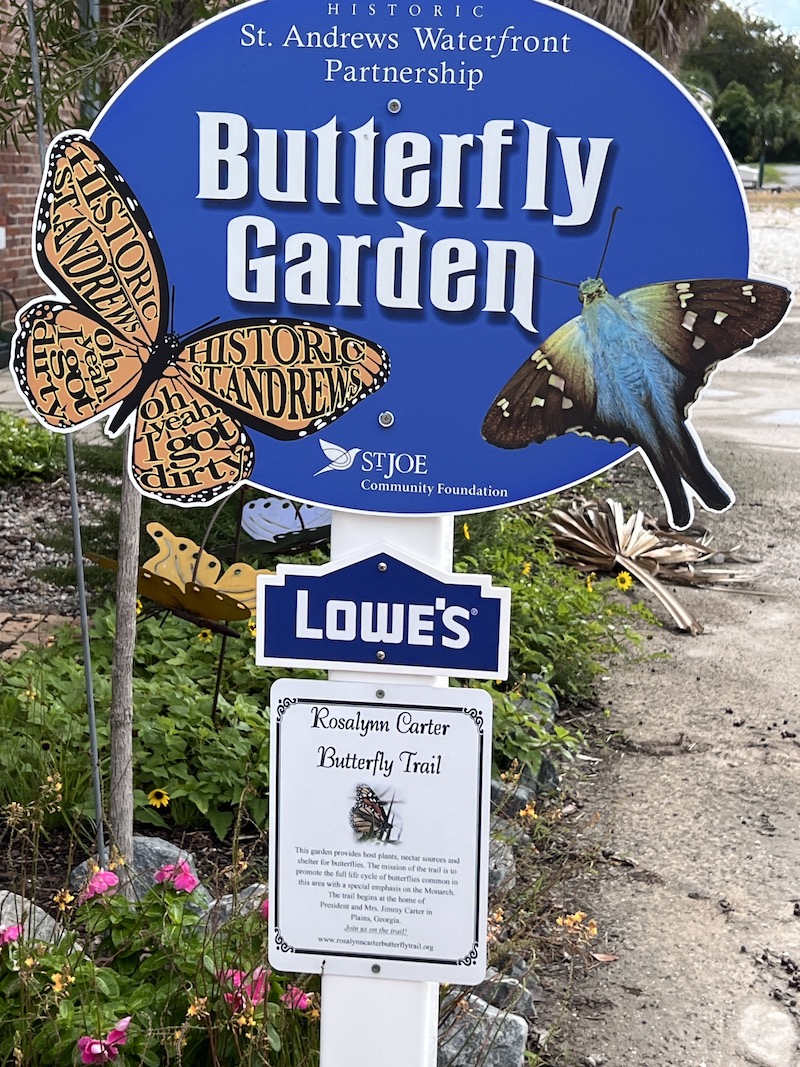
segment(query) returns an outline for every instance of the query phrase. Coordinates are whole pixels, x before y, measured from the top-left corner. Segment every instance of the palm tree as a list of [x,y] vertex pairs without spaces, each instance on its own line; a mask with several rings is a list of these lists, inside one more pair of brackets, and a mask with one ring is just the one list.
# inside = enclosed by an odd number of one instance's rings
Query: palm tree
[[682,54],[702,36],[708,14],[713,0],[558,0],[564,6],[599,22],[628,39],[672,69],[677,68]]

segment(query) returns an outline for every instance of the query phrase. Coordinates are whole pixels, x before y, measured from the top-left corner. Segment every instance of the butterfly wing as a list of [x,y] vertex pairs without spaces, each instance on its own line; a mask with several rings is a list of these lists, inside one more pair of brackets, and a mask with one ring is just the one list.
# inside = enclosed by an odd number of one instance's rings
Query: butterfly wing
[[384,384],[389,375],[389,360],[384,348],[345,330],[304,320],[270,319],[228,323],[201,332],[183,347],[176,364],[194,390],[200,395],[246,425],[279,440],[293,440],[320,431]]
[[791,295],[786,288],[772,283],[751,280],[713,279],[697,279],[649,285],[626,292],[618,298],[619,303],[631,311],[643,324],[659,350],[683,373],[685,380],[676,397],[679,410],[684,416],[716,365],[722,360],[747,349],[778,326],[790,307]]
[[238,420],[198,393],[176,367],[168,367],[162,376],[145,392],[138,409],[134,433],[131,437],[129,462],[132,476],[142,492],[155,498],[185,506],[206,504],[235,490],[249,475],[253,468],[254,453],[251,441]]
[[245,505],[242,515],[242,528],[255,540],[261,542],[262,549],[266,551],[286,550],[300,545],[317,543],[325,538],[330,531],[331,511],[312,505],[295,503],[289,500],[272,497],[262,497]]
[[498,394],[486,415],[482,427],[482,435],[490,444],[507,449],[516,449],[573,431],[578,431],[591,425],[596,403],[596,392],[590,356],[590,344],[582,317],[576,317],[559,328],[535,351]]
[[388,837],[391,832],[392,824],[383,803],[373,789],[365,785],[359,785],[356,790],[356,803],[350,813],[350,820],[352,828],[364,839]]
[[[138,571],[137,589],[140,594],[169,609],[181,607],[182,603],[182,588],[167,578],[150,572],[145,564]],[[98,566],[102,568],[117,573],[119,565],[117,560],[102,556],[88,551],[85,556]]]
[[31,302],[19,313],[17,330],[14,336],[11,367],[20,391],[35,416],[51,429],[67,431],[103,414],[120,403],[137,382],[145,362],[146,353],[133,343],[121,340],[103,324],[88,316],[74,306],[53,300],[44,299]]
[[214,589],[235,598],[242,604],[248,608],[250,614],[254,615],[256,611],[256,594],[257,576],[262,575],[269,575],[275,572],[265,569],[257,570],[247,564],[239,562],[230,565],[224,572],[215,584]]
[[167,309],[163,297],[166,287],[164,265],[148,220],[129,187],[103,153],[80,131],[71,131],[53,140],[38,200],[34,233],[34,254],[42,275],[69,301],[35,300],[19,314],[11,366],[19,388],[34,414],[51,429],[69,430],[103,414],[120,403],[134,389],[154,347],[163,339]]
[[54,287],[89,314],[99,317],[113,333],[146,350],[154,346],[165,332],[168,308],[164,295],[167,290],[165,267],[149,221],[130,187],[101,150],[81,131],[69,131],[52,142],[38,202],[34,238],[34,252],[41,271]]
[[[235,590],[228,588],[220,590],[217,585],[223,566],[216,557],[204,551],[192,540],[175,534],[159,523],[153,521],[145,527],[157,546],[157,554],[143,564],[142,570],[148,577],[148,585],[139,587],[142,593],[170,608],[178,608],[202,620],[228,621],[248,618],[251,613],[250,606],[235,596]],[[171,596],[169,602],[162,597],[165,588]]]

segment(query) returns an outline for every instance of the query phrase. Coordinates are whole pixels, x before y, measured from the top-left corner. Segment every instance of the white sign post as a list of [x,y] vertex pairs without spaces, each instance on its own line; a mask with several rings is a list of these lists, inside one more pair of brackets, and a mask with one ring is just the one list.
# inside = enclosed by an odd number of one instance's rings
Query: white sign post
[[[350,1067],[379,1064],[383,1067],[437,1067],[438,984],[431,981],[380,980],[322,974],[321,1051],[320,1067]],[[453,554],[453,519],[445,516],[426,517],[368,516],[334,512],[331,531],[331,557],[334,561],[379,542],[389,543],[442,570],[451,570]],[[380,676],[332,670],[329,675],[330,680],[380,682]],[[407,676],[402,680],[409,683],[430,684],[430,678]],[[447,687],[448,678],[434,678],[433,686]],[[386,676],[386,684],[397,681],[397,676]]]

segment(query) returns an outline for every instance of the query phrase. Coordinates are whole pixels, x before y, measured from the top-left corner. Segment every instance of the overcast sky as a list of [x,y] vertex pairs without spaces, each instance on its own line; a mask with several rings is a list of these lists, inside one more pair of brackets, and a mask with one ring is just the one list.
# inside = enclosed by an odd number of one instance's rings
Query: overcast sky
[[751,3],[738,3],[740,9],[751,9],[753,13],[765,18],[779,25],[786,33],[800,34],[800,0],[755,0]]

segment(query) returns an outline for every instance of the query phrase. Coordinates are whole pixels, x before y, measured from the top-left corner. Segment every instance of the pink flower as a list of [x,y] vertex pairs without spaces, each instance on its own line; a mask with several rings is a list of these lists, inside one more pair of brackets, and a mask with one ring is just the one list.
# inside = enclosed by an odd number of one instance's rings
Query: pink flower
[[[233,985],[235,992],[224,993],[224,998],[234,1014],[240,1014],[248,1008],[254,1008],[264,1001],[268,991],[268,984],[267,980],[269,973],[265,968],[259,966],[254,969],[250,977],[247,972],[239,970],[228,970],[217,974],[219,981],[229,982]],[[251,981],[246,981],[249,976]]]
[[260,915],[264,920],[268,920],[269,916],[269,901],[267,897],[262,902],[260,906]]
[[78,902],[82,903],[96,896],[104,894],[110,890],[115,889],[119,883],[119,877],[113,872],[100,869],[93,874],[85,888],[79,895]]
[[105,1039],[95,1038],[88,1036],[79,1038],[77,1044],[81,1057],[81,1062],[86,1065],[93,1064],[103,1064],[115,1060],[118,1056],[118,1048],[126,1043],[127,1039],[126,1031],[131,1020],[130,1016],[119,1020],[115,1026],[107,1035]]
[[22,931],[22,925],[16,925],[12,926],[4,925],[0,925],[0,947],[17,940],[20,938]]
[[166,864],[154,873],[155,881],[159,883],[170,882],[176,890],[190,893],[200,884],[198,879],[192,872],[186,859],[176,864]]
[[289,985],[281,996],[280,999],[287,1007],[294,1010],[305,1011],[311,1006],[311,996],[297,986]]

